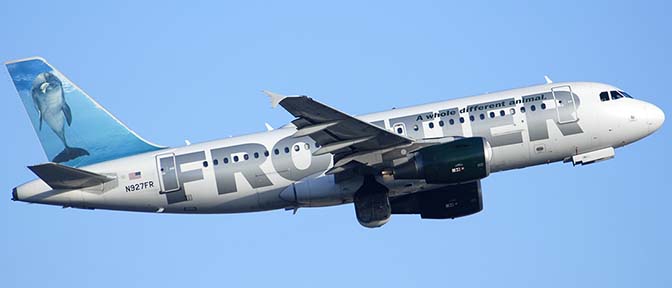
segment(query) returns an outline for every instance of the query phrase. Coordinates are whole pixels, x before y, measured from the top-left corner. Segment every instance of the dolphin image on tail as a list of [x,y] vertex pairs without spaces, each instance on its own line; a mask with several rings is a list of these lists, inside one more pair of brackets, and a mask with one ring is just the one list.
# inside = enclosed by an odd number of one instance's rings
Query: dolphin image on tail
[[30,57],[6,62],[5,65],[13,81],[19,97],[30,119],[47,159],[65,166],[76,168],[147,152],[160,150],[166,147],[149,142],[130,129],[63,74],[41,57]]
[[72,114],[70,108],[65,100],[62,82],[56,76],[49,72],[44,72],[37,75],[32,84],[31,95],[39,117],[39,130],[42,130],[42,123],[46,122],[47,124],[61,140],[65,147],[64,150],[54,157],[51,161],[59,163],[66,162],[84,155],[89,155],[89,152],[82,148],[70,147],[67,143],[65,135],[65,122],[70,126],[72,122]]

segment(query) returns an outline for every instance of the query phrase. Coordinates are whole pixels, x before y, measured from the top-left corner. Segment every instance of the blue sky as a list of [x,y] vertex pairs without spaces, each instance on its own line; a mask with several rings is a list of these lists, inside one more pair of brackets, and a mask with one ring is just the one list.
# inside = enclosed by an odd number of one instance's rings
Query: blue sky
[[[219,4],[198,1],[149,3],[126,2],[8,1],[0,11],[1,61],[41,55],[142,136],[156,143],[172,146],[264,130],[264,121],[277,127],[293,119],[285,110],[272,110],[261,89],[311,96],[352,115],[542,83],[544,74],[556,81],[598,81],[616,85],[637,98],[654,103],[670,114],[672,107],[668,88],[671,44],[670,1],[557,1],[448,3],[444,1],[379,2],[339,1],[332,3],[281,1],[274,2],[242,1]],[[230,215],[162,215],[64,209],[9,201],[11,188],[34,177],[25,166],[47,161],[6,70],[1,69],[0,93],[3,97],[1,157],[4,166],[0,189],[6,193],[0,200],[0,232],[0,287],[169,287],[189,285],[328,287],[361,286],[562,287],[672,287],[669,193],[665,180],[668,176],[670,126],[667,122],[659,132],[633,145],[617,150],[616,159],[581,168],[559,163],[494,174],[484,180],[484,212],[451,221],[422,221],[416,216],[396,216],[383,229],[369,230],[358,226],[351,205],[317,209],[301,209],[296,216],[284,211]]]

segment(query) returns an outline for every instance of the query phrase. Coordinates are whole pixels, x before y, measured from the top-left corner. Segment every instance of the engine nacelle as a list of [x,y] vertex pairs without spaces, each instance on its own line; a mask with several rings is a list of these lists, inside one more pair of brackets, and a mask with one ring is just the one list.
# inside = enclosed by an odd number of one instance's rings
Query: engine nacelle
[[392,214],[420,214],[421,218],[426,219],[452,219],[474,214],[483,210],[483,204],[480,181],[475,181],[457,185],[450,185],[440,188],[428,191],[423,191],[390,199]]
[[492,156],[492,150],[488,142],[483,137],[470,137],[428,147],[417,150],[410,160],[393,168],[393,174],[395,179],[421,179],[431,184],[442,184],[463,183],[481,179],[487,177],[490,172],[490,163]]

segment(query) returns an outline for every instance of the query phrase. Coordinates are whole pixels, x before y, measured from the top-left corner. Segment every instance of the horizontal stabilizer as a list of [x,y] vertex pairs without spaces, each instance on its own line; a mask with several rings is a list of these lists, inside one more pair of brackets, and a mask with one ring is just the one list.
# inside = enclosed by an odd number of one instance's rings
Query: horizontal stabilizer
[[114,178],[80,169],[75,168],[51,162],[27,167],[53,189],[79,189],[99,185],[114,180]]

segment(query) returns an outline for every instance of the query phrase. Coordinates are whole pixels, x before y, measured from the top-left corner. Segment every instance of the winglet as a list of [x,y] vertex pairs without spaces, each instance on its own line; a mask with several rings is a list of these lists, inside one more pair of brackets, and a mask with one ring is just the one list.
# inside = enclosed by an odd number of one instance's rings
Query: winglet
[[273,128],[269,123],[265,122],[264,124],[267,130],[267,131],[271,131],[275,130]]
[[546,75],[544,75],[544,78],[546,82],[546,84],[551,84],[554,82]]
[[269,91],[265,90],[261,91],[270,98],[272,108],[276,108],[281,101],[285,98],[288,96],[286,96]]

